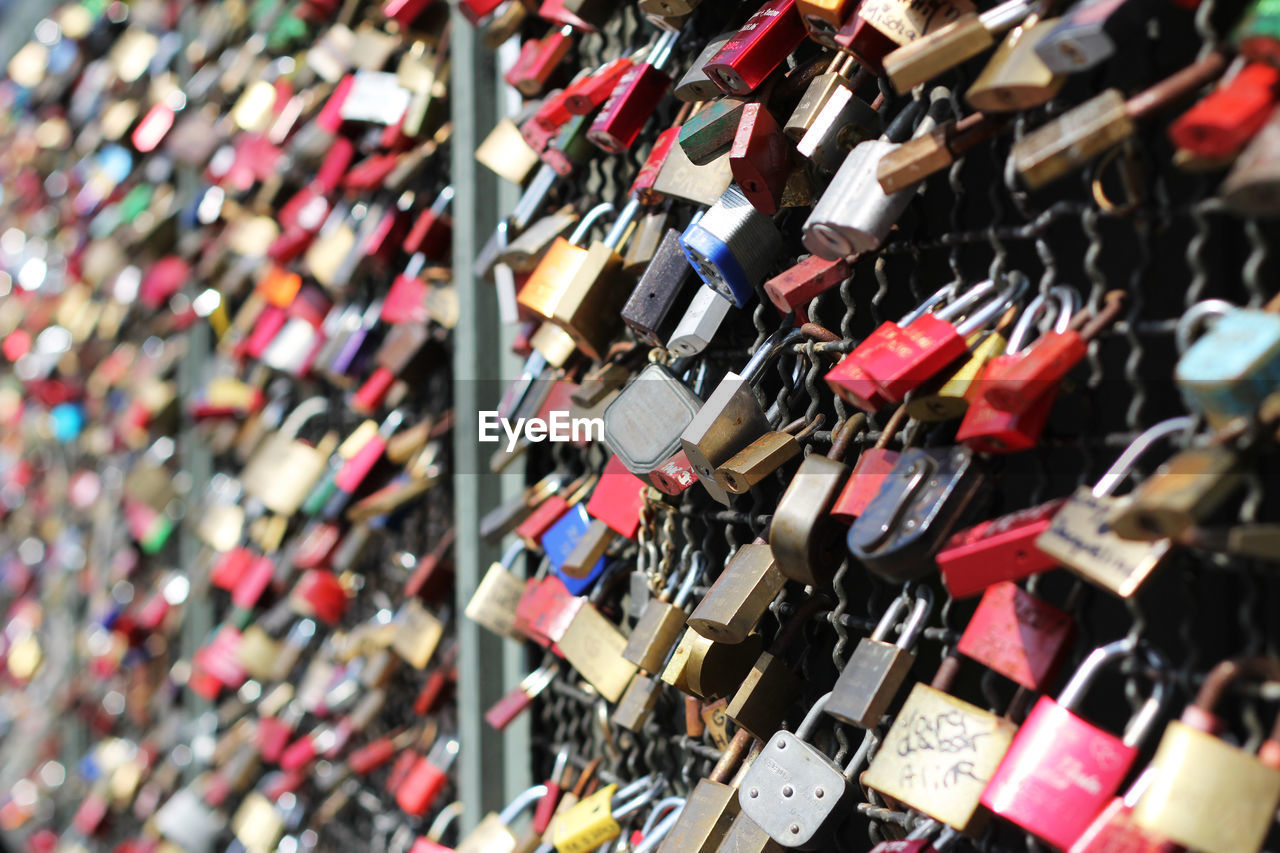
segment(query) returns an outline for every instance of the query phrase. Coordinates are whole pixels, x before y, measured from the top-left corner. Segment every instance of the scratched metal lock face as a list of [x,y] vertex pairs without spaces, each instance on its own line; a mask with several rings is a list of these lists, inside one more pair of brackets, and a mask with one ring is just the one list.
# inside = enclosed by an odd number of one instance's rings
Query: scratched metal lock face
[[645,475],[659,467],[680,450],[682,434],[702,407],[702,400],[661,365],[650,364],[608,405],[603,414],[605,445],[621,460],[628,470],[637,475]]
[[751,766],[739,787],[739,798],[742,811],[783,847],[807,849],[820,844],[831,827],[835,815],[850,784],[838,766],[814,747],[790,732],[780,731],[775,734]]

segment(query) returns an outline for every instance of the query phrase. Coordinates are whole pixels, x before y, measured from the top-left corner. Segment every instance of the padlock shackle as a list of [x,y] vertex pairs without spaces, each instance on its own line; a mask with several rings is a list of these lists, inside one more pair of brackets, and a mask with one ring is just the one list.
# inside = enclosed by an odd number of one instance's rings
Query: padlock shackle
[[677,607],[682,608],[692,593],[701,574],[706,560],[705,555],[701,552],[695,552],[690,559],[690,566],[686,571],[679,588],[675,593],[672,603]]
[[931,588],[921,585],[916,590],[914,596],[914,603],[908,616],[901,629],[895,645],[904,650],[911,650],[917,644],[927,625],[927,621],[932,611],[934,603],[934,596]]
[[817,700],[807,713],[800,725],[796,730],[795,735],[799,740],[807,740],[816,726],[834,691],[828,691]]
[[[958,283],[953,283],[940,289],[931,295],[918,306],[895,323],[900,327],[905,327],[931,311],[940,304],[953,297],[958,287]],[[989,281],[975,287],[988,286],[988,290],[993,287]]]
[[746,383],[754,386],[763,376],[766,369],[771,362],[790,346],[802,340],[804,336],[800,329],[795,328],[777,330],[766,339],[752,356],[743,369],[741,376]]
[[317,396],[309,398],[298,404],[280,425],[277,431],[281,436],[290,439],[294,439],[305,423],[311,419],[327,412],[329,408],[329,401],[325,398]]
[[1111,666],[1140,653],[1144,657],[1153,674],[1153,689],[1151,695],[1136,715],[1127,723],[1123,736],[1123,743],[1127,746],[1136,746],[1143,741],[1163,712],[1170,696],[1166,676],[1169,667],[1163,657],[1152,648],[1131,638],[1125,638],[1094,649],[1074,674],[1056,701],[1063,708],[1074,713],[1097,675],[1105,667]]
[[1185,354],[1191,347],[1206,325],[1212,320],[1219,319],[1238,309],[1236,305],[1222,299],[1212,299],[1197,303],[1187,310],[1178,321],[1175,333],[1176,346],[1179,354]]
[[610,202],[605,202],[595,206],[584,215],[568,239],[569,243],[575,246],[581,247],[582,242],[587,236],[590,230],[599,219],[615,211],[614,205]]
[[634,220],[636,215],[642,209],[642,202],[638,196],[630,199],[627,204],[619,214],[617,219],[604,240],[604,245],[611,249],[616,249],[621,245],[628,230]]
[[684,797],[672,796],[659,801],[652,808],[641,829],[642,834],[646,839],[667,813],[674,809],[678,814],[686,802]]
[[1039,322],[1048,316],[1052,317],[1051,330],[1060,334],[1065,333],[1070,326],[1073,316],[1080,310],[1081,300],[1079,295],[1074,289],[1064,286],[1055,286],[1046,293],[1038,294],[1024,310],[1009,337],[1005,352],[1009,355],[1019,354],[1030,343],[1028,339],[1033,329],[1039,329]]
[[885,641],[899,621],[903,613],[907,611],[911,604],[911,599],[904,593],[895,598],[891,605],[881,617],[869,638],[874,641]]
[[1129,475],[1139,459],[1161,439],[1182,432],[1186,432],[1194,428],[1197,419],[1191,416],[1180,416],[1159,423],[1149,428],[1138,436],[1126,449],[1092,489],[1093,497],[1105,497],[1113,494]]
[[846,779],[852,779],[858,771],[868,760],[871,752],[879,743],[879,738],[874,729],[867,729],[864,733],[863,741],[845,766],[843,773]]
[[461,817],[464,807],[462,801],[455,801],[444,807],[431,824],[426,833],[427,838],[435,842],[440,842],[446,832]]
[[969,316],[956,327],[958,333],[965,338],[974,333],[981,330],[1001,316],[1008,308],[1019,300],[1029,287],[1029,281],[1023,273],[1015,270],[1007,274],[1007,282],[998,295],[988,305]]
[[[611,800],[611,804],[629,797],[633,797],[619,806],[613,807],[612,816],[616,819],[621,819],[629,816],[654,799],[657,795],[667,784],[665,778],[659,774],[651,774],[629,784],[615,793]],[[636,794],[637,789],[641,792]]]
[[499,813],[498,818],[503,824],[508,826],[524,811],[536,805],[548,792],[548,788],[544,783],[534,786],[519,794]]
[[657,70],[664,70],[666,63],[669,61],[680,35],[680,31],[665,31],[654,43],[644,62]]
[[646,827],[643,831],[643,839],[634,849],[631,853],[650,853],[658,848],[677,823],[682,815],[685,802],[684,798],[669,798],[660,803],[654,810],[654,814],[661,812],[664,804],[673,800],[678,801],[679,805],[675,807],[655,826],[650,826],[646,822]]
[[517,558],[525,551],[526,547],[523,542],[517,542],[509,546],[500,559],[501,566],[509,571]]

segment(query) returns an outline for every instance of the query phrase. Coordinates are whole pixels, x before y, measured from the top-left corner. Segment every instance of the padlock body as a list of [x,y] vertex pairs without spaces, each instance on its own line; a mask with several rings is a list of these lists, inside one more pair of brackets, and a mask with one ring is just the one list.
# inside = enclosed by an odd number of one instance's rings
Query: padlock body
[[978,806],[985,782],[1003,759],[1016,731],[1014,723],[927,685],[917,684],[912,690],[862,779],[864,784],[961,831],[972,831],[984,817]]
[[1110,800],[1126,776],[1138,749],[1125,745],[1119,737],[1096,727],[1046,697],[1041,697],[1031,711],[983,793],[981,801],[990,811],[1063,850],[1069,848]]
[[680,451],[682,434],[698,414],[704,403],[662,365],[650,364],[645,367],[606,408],[603,414],[605,443],[630,471],[638,475],[649,474]]
[[658,848],[659,853],[715,853],[739,810],[738,792],[734,787],[702,777],[689,796],[679,819]]
[[838,677],[825,709],[827,713],[845,722],[864,728],[874,728],[878,725],[910,670],[915,660],[914,652],[883,641],[864,637],[860,641],[853,654]]
[[727,716],[754,736],[763,740],[781,727],[785,713],[803,687],[803,682],[786,664],[783,660],[765,651],[760,656],[747,674],[741,685],[734,693],[726,709]]
[[882,448],[868,448],[859,456],[848,479],[831,509],[831,516],[845,524],[852,524],[866,509],[882,489],[889,475],[896,466],[900,453]]
[[622,656],[646,672],[655,673],[660,672],[670,652],[679,641],[685,629],[686,615],[682,609],[670,603],[652,598],[646,606],[629,639]]
[[997,518],[956,533],[944,546],[937,557],[943,583],[952,597],[957,599],[973,596],[1002,581],[1016,581],[1055,567],[1058,562],[1035,547],[1035,540],[1046,530],[1065,501],[1058,499],[1030,509]]
[[768,0],[718,52],[703,67],[707,74],[725,93],[741,95],[754,91],[800,44],[806,38],[807,32],[796,6],[796,0]]
[[587,140],[608,153],[622,153],[632,146],[673,81],[669,75],[649,64],[635,65],[625,73],[587,131]]
[[1037,445],[1057,400],[1059,389],[1055,386],[1024,410],[1017,412],[1001,411],[990,405],[986,399],[975,399],[966,411],[956,435],[957,442],[977,452],[996,455],[1024,452],[1033,448]]
[[841,560],[843,525],[828,512],[849,476],[849,468],[842,463],[812,454],[803,461],[778,503],[770,529],[770,544],[780,572],[788,579],[821,588],[828,587]]
[[1253,309],[1238,309],[1225,315],[1184,353],[1177,364],[1175,377],[1187,405],[1193,410],[1218,418],[1251,415],[1280,380],[1280,316]]
[[1124,96],[1117,90],[1111,88],[1014,142],[1012,150],[1015,167],[1029,187],[1036,189],[1089,162],[1112,146],[1132,136],[1136,129],[1135,123],[1126,113]]
[[769,546],[764,544],[748,543],[740,548],[689,617],[688,626],[703,636],[721,643],[736,644],[743,641],[763,615],[786,581],[777,566]]
[[1271,825],[1280,796],[1280,769],[1266,766],[1256,757],[1209,734],[1177,720],[1170,722],[1151,762],[1157,774],[1134,808],[1134,821],[1140,826],[1159,833],[1188,848],[1214,853],[1261,849]]
[[1032,595],[1011,582],[1005,581],[988,588],[957,645],[958,651],[1030,690],[1043,691],[1051,682],[1074,635],[1074,622],[1069,614]]
[[1088,343],[1076,331],[1058,332],[1052,330],[1043,334],[1031,348],[1014,356],[1007,356],[994,360],[983,378],[983,397],[992,406],[1002,411],[1016,413],[1027,411],[1036,401],[1055,388],[1087,354]]
[[779,731],[773,735],[742,780],[739,790],[739,801],[743,812],[775,841],[791,848],[810,848],[822,842],[833,827],[834,819],[840,812],[850,784],[834,762],[791,732]]
[[877,180],[877,167],[883,156],[899,147],[894,143],[882,140],[870,140],[860,144],[846,157],[805,223],[802,240],[806,249],[817,256],[830,260],[879,248],[914,196],[913,187],[886,195]]

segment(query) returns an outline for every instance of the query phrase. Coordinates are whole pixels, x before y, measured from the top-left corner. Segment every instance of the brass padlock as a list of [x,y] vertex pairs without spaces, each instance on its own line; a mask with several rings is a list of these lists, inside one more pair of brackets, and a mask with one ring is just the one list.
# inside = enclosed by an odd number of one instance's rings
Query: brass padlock
[[686,694],[702,699],[713,700],[732,693],[741,683],[758,657],[762,647],[761,637],[757,634],[750,635],[743,642],[735,644],[718,643],[708,639],[690,628],[685,633],[662,674],[662,680]]
[[1187,431],[1194,422],[1189,416],[1164,421],[1146,430],[1131,444],[1093,488],[1081,486],[1055,516],[1049,528],[1036,539],[1035,546],[1082,577],[1125,598],[1133,596],[1172,547],[1169,540],[1135,541],[1122,539],[1111,529],[1109,521],[1126,499],[1112,497],[1113,493],[1127,478],[1139,457],[1161,438]]
[[727,706],[726,715],[743,729],[762,740],[767,738],[780,728],[787,710],[802,691],[803,682],[787,664],[784,658],[794,646],[816,614],[830,609],[829,601],[822,597],[814,597],[800,605],[787,621],[778,635],[771,650],[761,654]]
[[965,100],[973,108],[992,114],[1025,110],[1043,105],[1056,96],[1066,81],[1066,75],[1054,74],[1044,63],[1034,48],[1055,28],[1059,18],[1041,19],[1034,14],[1008,33],[981,73],[965,93]]
[[690,628],[707,638],[722,643],[734,644],[743,642],[754,628],[785,584],[786,579],[778,569],[770,547],[762,538],[741,546],[729,561],[723,571],[690,616],[688,622]]
[[521,813],[535,806],[547,793],[547,785],[537,785],[521,793],[499,813],[490,813],[485,816],[472,832],[468,834],[456,848],[457,853],[521,853],[520,840],[511,826]]
[[689,567],[681,574],[674,574],[661,595],[648,601],[622,653],[624,658],[648,673],[660,673],[685,630],[687,617],[683,608],[701,575],[705,562],[705,554],[696,551],[691,558]]
[[608,701],[617,703],[636,672],[636,666],[622,657],[627,640],[615,624],[606,619],[591,603],[585,603],[575,614],[559,644],[565,660]]
[[739,765],[743,765],[754,739],[748,732],[740,729],[708,777],[701,779],[690,794],[677,822],[667,835],[657,853],[716,853],[739,809],[737,786],[729,783]]
[[[927,587],[918,587],[913,599],[905,593],[897,598],[881,619],[872,635],[861,640],[837,680],[825,709],[827,713],[845,722],[864,728],[877,727],[915,660],[914,647],[924,630],[933,605],[932,591]],[[895,643],[888,643],[886,639],[902,614],[907,614]]]
[[515,610],[524,592],[525,583],[511,572],[512,563],[525,551],[523,543],[516,543],[508,548],[501,560],[492,564],[473,594],[465,610],[465,616],[496,634],[518,640],[524,638],[515,627]]
[[1218,445],[1181,451],[1162,465],[1136,488],[1129,498],[1109,520],[1112,530],[1121,538],[1138,540],[1179,539],[1188,530],[1214,513],[1245,482],[1240,454],[1230,447]]
[[319,445],[313,446],[295,437],[306,422],[327,412],[329,404],[324,398],[315,397],[300,403],[278,429],[263,440],[247,464],[240,478],[246,494],[255,498],[271,511],[283,516],[290,516],[297,512],[309,493],[328,467],[330,455],[337,445],[336,436],[328,435]]

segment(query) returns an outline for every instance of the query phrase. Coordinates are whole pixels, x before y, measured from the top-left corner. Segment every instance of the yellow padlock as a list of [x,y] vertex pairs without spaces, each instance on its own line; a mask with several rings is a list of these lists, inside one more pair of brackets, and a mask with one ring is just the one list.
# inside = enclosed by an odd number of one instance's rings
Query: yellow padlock
[[642,778],[621,789],[615,784],[608,785],[582,800],[561,816],[553,838],[553,844],[558,853],[589,853],[604,843],[612,841],[621,835],[620,820],[632,814],[654,799],[665,785],[665,780],[651,775]]

